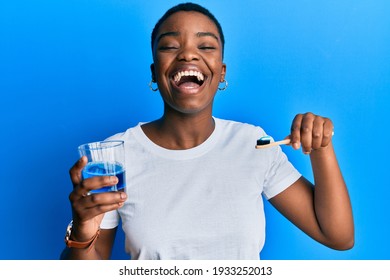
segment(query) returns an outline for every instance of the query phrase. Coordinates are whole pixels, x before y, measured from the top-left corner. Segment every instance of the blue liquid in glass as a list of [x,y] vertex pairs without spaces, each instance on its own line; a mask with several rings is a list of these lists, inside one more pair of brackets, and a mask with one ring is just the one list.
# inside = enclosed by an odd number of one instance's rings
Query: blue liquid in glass
[[100,189],[92,190],[89,192],[94,193],[101,193],[106,192],[123,190],[125,186],[125,171],[122,165],[118,163],[96,162],[91,162],[86,165],[82,172],[83,179],[85,179],[96,176],[114,176],[118,177],[118,184],[111,186],[104,187]]

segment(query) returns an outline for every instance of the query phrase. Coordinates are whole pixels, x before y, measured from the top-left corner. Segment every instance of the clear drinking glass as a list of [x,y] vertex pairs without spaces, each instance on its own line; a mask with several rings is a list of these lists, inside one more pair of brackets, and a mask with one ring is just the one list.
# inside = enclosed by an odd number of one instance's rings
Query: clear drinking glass
[[119,180],[116,185],[104,187],[100,189],[89,191],[92,193],[99,193],[113,191],[123,191],[126,185],[125,168],[125,162],[124,141],[114,140],[112,141],[101,141],[84,144],[79,146],[78,149],[80,157],[85,156],[88,158],[88,162],[82,171],[82,177],[85,179],[95,176],[117,176]]

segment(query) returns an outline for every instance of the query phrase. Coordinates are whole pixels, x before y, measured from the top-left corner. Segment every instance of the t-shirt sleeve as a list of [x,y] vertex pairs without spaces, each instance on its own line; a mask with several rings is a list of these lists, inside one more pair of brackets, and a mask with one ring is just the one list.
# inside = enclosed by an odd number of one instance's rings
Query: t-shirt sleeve
[[100,227],[102,229],[111,229],[117,227],[119,224],[120,218],[119,214],[117,210],[115,210],[105,213],[101,224]]
[[286,155],[279,146],[273,148],[275,153],[271,166],[266,175],[264,186],[263,193],[266,199],[270,199],[280,193],[286,189],[299,179],[301,175],[295,168],[288,159]]

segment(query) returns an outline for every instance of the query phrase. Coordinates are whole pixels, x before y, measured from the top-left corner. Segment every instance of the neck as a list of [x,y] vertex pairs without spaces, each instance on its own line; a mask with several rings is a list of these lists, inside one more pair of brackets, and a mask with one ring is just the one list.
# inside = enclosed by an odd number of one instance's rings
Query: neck
[[214,120],[210,114],[196,115],[182,115],[174,114],[176,115],[164,114],[164,116],[160,119],[142,126],[143,131],[151,141],[162,147],[173,150],[180,150],[189,149],[198,146],[208,139],[214,130],[215,126]]

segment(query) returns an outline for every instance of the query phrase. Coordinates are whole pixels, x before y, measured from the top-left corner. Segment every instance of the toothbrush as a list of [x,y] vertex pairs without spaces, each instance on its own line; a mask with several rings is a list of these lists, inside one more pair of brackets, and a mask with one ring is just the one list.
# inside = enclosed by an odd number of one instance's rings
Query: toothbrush
[[264,136],[257,140],[256,150],[257,149],[259,149],[266,148],[279,145],[283,145],[283,144],[287,145],[291,143],[291,139],[285,139],[280,141],[272,142],[272,137],[268,136]]
[[[270,147],[280,145],[288,145],[291,143],[291,139],[290,138],[274,142],[272,142],[272,137],[268,136],[264,136],[257,140],[256,150],[257,149],[267,148]],[[332,136],[334,136],[334,131],[332,131]]]

